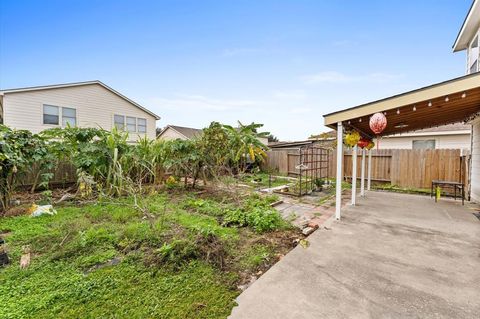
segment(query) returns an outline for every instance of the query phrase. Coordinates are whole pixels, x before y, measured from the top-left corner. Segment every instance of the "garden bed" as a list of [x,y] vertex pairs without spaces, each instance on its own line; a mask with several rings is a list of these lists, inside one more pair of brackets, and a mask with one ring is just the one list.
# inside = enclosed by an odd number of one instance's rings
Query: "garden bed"
[[[302,235],[281,219],[269,204],[277,198],[252,195],[236,197],[223,192],[204,189],[191,192],[176,188],[172,190],[152,191],[142,199],[143,210],[135,209],[131,198],[107,199],[96,202],[63,202],[55,207],[59,213],[52,216],[29,217],[17,206],[16,216],[0,218],[0,236],[5,237],[11,263],[0,271],[0,318],[71,318],[90,317],[225,318],[230,312],[239,293],[292,248]],[[30,251],[31,262],[27,269],[19,269],[19,261],[27,246]],[[38,195],[26,195],[25,204],[39,199]],[[53,192],[54,199],[63,195]]]

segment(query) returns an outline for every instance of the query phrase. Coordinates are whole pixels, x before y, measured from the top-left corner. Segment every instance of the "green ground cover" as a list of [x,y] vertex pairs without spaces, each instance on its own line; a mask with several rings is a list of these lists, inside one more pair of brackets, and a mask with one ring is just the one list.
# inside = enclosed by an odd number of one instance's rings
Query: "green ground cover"
[[277,174],[272,174],[271,179],[269,174],[264,172],[260,172],[253,174],[245,174],[242,178],[242,182],[243,182],[253,187],[258,188],[266,188],[270,186],[275,187],[292,183],[292,179],[285,178]]
[[[57,208],[58,215],[37,217],[21,216],[0,218],[0,235],[6,239],[11,264],[0,269],[0,318],[226,318],[234,305],[234,298],[241,292],[236,288],[253,274],[270,266],[292,247],[292,239],[299,235],[268,205],[277,198],[251,195],[239,199],[219,193],[188,193],[184,191],[175,190],[150,195],[143,200],[145,210],[133,209],[131,198],[85,204],[67,204]],[[25,269],[20,269],[19,262],[22,252],[28,246],[31,251],[31,265]]]

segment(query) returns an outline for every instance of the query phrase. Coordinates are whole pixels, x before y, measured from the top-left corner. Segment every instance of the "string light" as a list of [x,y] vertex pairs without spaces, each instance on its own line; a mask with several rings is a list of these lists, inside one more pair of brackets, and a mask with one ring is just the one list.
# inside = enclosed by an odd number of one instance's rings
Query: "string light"
[[428,107],[431,107],[432,106],[432,102],[430,100],[428,103]]
[[448,102],[449,101],[449,97],[448,96],[445,98],[445,102]]
[[413,111],[416,111],[416,105],[413,106]]
[[399,114],[400,114],[400,109],[397,109],[396,113]]
[[462,99],[466,97],[466,92],[464,92],[461,97],[462,97]]
[[361,119],[360,117],[359,122],[362,122],[362,118]]

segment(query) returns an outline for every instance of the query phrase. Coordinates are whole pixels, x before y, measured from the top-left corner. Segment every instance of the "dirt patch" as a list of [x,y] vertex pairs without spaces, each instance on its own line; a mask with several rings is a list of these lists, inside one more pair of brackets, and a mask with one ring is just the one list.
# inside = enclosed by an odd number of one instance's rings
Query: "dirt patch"
[[85,275],[94,271],[100,269],[111,266],[114,266],[120,264],[121,260],[120,258],[116,257],[114,258],[113,258],[104,263],[100,263],[93,266],[91,268],[84,272]]
[[27,215],[28,213],[28,211],[29,205],[22,205],[20,206],[16,206],[8,209],[3,215],[5,217],[12,217],[16,216]]
[[[300,230],[295,228],[296,229],[271,232],[260,235],[256,234],[255,235],[243,234],[240,237],[244,239],[238,243],[238,250],[243,252],[256,245],[262,245],[268,247],[272,250],[272,256],[253,269],[244,269],[238,268],[239,260],[243,256],[237,256],[234,258],[230,258],[226,260],[227,270],[236,272],[239,276],[237,283],[239,289],[244,290],[258,278],[275,264],[297,245],[305,237]],[[248,232],[248,230],[244,228],[243,232]]]

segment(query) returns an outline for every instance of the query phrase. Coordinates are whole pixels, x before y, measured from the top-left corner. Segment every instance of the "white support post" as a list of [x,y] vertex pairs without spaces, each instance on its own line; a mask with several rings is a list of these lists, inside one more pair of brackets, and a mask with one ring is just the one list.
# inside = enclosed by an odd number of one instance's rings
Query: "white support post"
[[355,207],[356,202],[356,198],[357,172],[357,152],[358,148],[356,144],[352,150],[352,177],[351,184],[352,182],[351,201],[351,205]]
[[371,187],[371,176],[372,154],[372,149],[368,150],[368,171],[367,186],[367,190],[370,191]]
[[362,150],[361,173],[361,194],[360,192],[361,197],[364,197],[365,195],[365,169],[366,151],[364,147]]
[[341,202],[343,174],[343,129],[342,122],[338,122],[337,125],[337,165],[336,170],[337,168],[336,175],[336,199],[335,216],[338,221],[341,217]]

